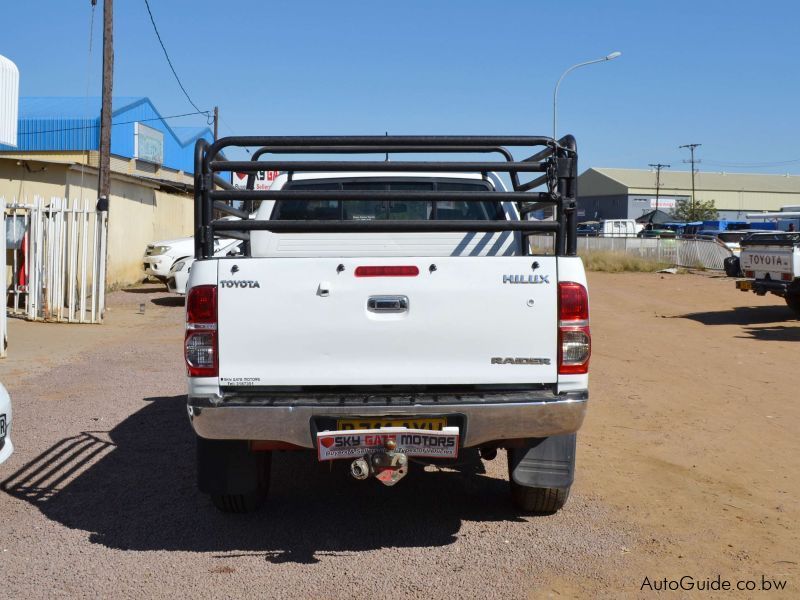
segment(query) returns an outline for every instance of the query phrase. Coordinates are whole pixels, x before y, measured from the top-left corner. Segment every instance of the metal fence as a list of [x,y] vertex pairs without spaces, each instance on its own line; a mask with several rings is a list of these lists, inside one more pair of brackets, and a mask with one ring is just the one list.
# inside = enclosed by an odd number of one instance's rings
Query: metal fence
[[[723,260],[732,255],[732,251],[721,242],[713,238],[648,238],[626,237],[586,237],[578,237],[577,249],[579,253],[601,251],[631,255],[656,262],[687,268],[701,268],[711,270],[724,270]],[[531,243],[534,248],[552,248],[552,239],[548,236],[531,236]]]
[[105,262],[107,235],[107,213],[95,211],[92,200],[53,198],[48,202],[37,196],[32,203],[14,200],[9,203],[0,197],[4,220],[1,236],[6,250],[3,255],[6,290],[6,308],[0,322],[4,354],[6,343],[6,314],[32,320],[75,323],[101,323],[105,307]]

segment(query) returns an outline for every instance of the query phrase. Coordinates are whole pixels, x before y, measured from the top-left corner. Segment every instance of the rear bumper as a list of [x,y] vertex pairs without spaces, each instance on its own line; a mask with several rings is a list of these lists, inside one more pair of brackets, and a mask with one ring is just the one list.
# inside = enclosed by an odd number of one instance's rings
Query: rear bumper
[[752,291],[759,295],[764,295],[769,292],[783,297],[790,292],[790,288],[799,287],[792,281],[783,281],[760,279],[748,279],[744,280],[740,280],[736,282],[736,288],[742,291]]
[[588,402],[588,391],[561,395],[536,393],[530,401],[498,402],[490,403],[470,402],[468,398],[453,404],[357,405],[266,405],[215,403],[204,397],[188,397],[188,413],[194,430],[200,437],[214,439],[265,440],[287,443],[306,448],[314,448],[314,418],[433,416],[458,416],[463,422],[462,438],[464,447],[473,447],[494,441],[517,438],[545,437],[576,432],[582,425]]
[[168,275],[174,261],[173,257],[166,255],[161,255],[149,256],[145,255],[143,259],[144,270],[146,274],[159,278],[166,278]]

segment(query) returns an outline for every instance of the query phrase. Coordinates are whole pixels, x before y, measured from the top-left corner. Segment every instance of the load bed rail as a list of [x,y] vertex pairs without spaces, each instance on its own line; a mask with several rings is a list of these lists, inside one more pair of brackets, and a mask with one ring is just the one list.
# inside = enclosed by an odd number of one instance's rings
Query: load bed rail
[[[536,233],[553,233],[556,255],[576,255],[577,150],[574,136],[568,135],[560,139],[537,136],[241,136],[222,138],[211,144],[202,138],[196,142],[194,167],[195,221],[195,258],[200,259],[214,257],[214,237],[222,236],[248,241],[251,230],[287,233],[344,232],[481,232],[518,231],[524,236]],[[251,218],[255,201],[266,200],[357,201],[365,199],[410,202],[468,201],[473,202],[514,202],[523,218],[516,221],[464,220],[256,220]],[[495,192],[288,190],[253,190],[254,178],[258,171],[283,171],[291,175],[301,172],[370,172],[441,173],[446,172],[507,173],[511,183],[511,192]],[[389,154],[455,155],[462,154],[500,154],[502,160],[431,160],[387,161]],[[288,160],[280,156],[296,154],[330,156],[354,154],[381,155],[371,160]],[[249,174],[245,190],[222,185],[218,173],[230,171]],[[225,160],[220,153],[224,148],[257,148],[249,161]],[[554,220],[526,220],[528,213],[554,206]],[[525,154],[534,150],[530,156],[516,161],[509,147],[520,149]],[[236,216],[238,220],[216,219],[214,210]],[[522,182],[521,175],[539,175]],[[243,208],[234,207],[233,202],[243,202]],[[262,160],[266,154],[277,157]]]

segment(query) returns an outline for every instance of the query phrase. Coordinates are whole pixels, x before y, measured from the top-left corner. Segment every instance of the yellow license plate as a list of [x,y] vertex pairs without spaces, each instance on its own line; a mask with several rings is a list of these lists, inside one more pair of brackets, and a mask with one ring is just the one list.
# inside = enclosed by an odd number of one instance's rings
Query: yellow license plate
[[337,430],[377,429],[387,427],[405,427],[410,429],[441,430],[447,425],[445,417],[416,417],[383,419],[371,417],[371,418],[337,419]]
[[746,281],[737,281],[736,284],[737,289],[744,291],[747,291],[752,290],[752,282],[750,281],[744,280]]

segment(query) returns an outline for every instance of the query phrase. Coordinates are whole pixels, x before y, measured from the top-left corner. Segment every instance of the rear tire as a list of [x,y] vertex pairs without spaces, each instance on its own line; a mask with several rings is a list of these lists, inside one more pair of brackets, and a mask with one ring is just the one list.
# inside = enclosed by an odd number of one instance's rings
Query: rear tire
[[265,501],[269,490],[265,488],[246,494],[211,494],[211,500],[215,507],[222,512],[233,514],[243,514],[256,511]]
[[787,294],[785,297],[786,304],[790,307],[799,318],[800,316],[800,293],[793,294]]
[[564,506],[570,494],[570,487],[564,488],[540,488],[523,486],[510,479],[510,486],[512,502],[515,508],[523,512],[532,514],[549,515],[554,514]]
[[214,440],[197,437],[197,446],[198,486],[201,492],[209,494],[215,507],[225,513],[245,513],[256,511],[266,499],[269,488],[271,468],[271,452],[250,452],[249,442],[234,440]]

